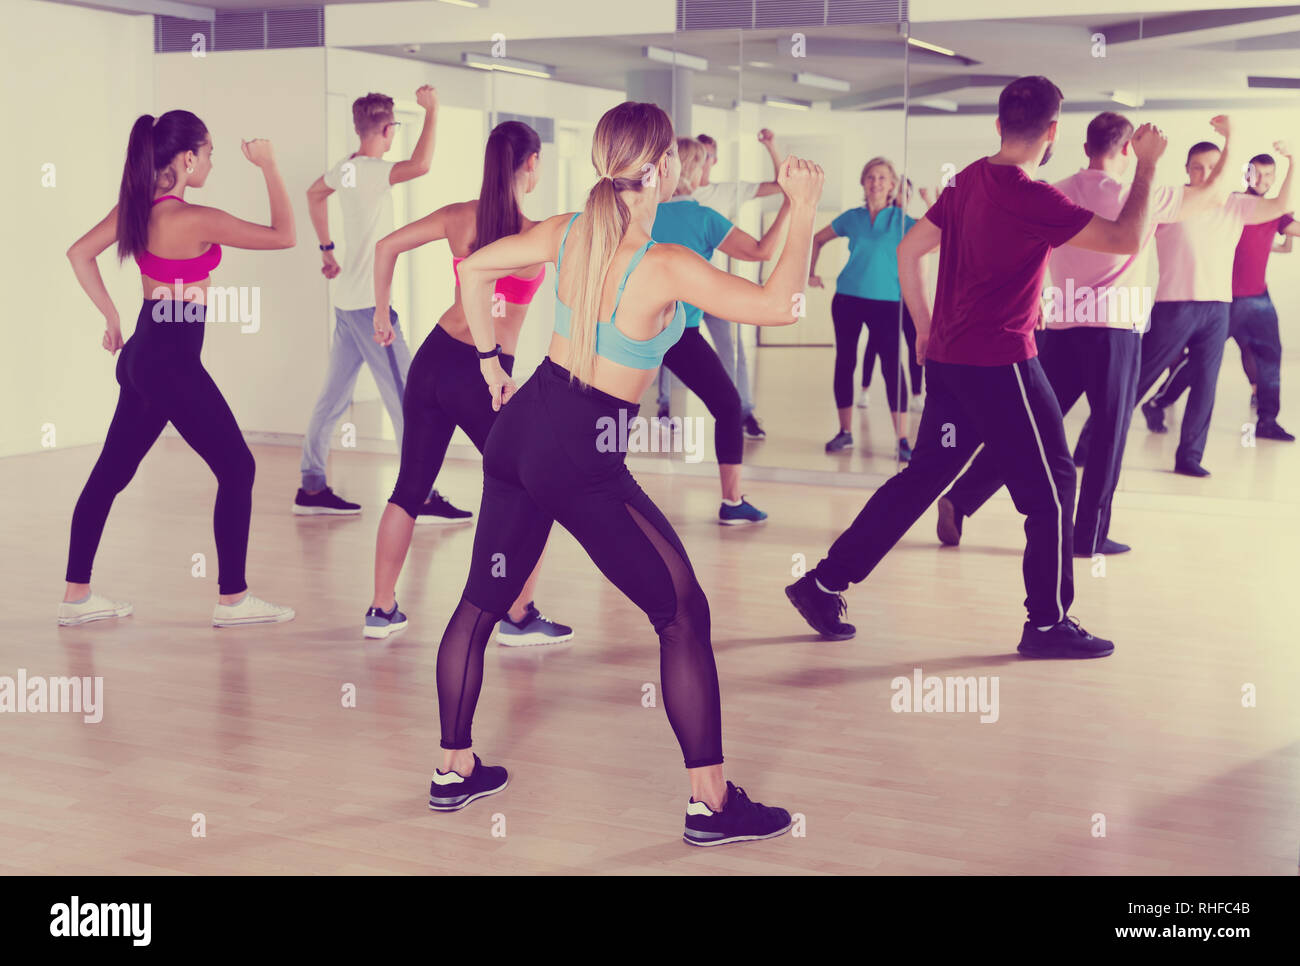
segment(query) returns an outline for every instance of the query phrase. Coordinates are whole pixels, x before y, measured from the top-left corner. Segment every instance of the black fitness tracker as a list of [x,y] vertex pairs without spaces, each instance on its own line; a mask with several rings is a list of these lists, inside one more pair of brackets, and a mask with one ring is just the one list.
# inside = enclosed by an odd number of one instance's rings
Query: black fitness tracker
[[332,251],[335,247],[335,243],[331,242],[327,245],[320,245],[318,246],[322,252]]
[[494,357],[500,355],[501,347],[498,343],[494,349],[486,352],[476,350],[478,357],[482,360]]

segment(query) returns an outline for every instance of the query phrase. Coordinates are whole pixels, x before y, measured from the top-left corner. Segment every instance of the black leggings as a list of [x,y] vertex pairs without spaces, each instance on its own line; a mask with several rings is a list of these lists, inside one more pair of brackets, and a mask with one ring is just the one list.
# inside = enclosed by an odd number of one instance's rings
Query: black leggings
[[[923,383],[923,367],[916,356],[916,328],[905,303],[902,307],[902,324],[904,337],[908,348],[908,360],[907,364],[912,395],[918,396],[922,393]],[[869,335],[864,351],[861,382],[863,390],[870,387],[875,358],[878,353],[878,343]],[[904,381],[903,385],[905,389],[908,382]]]
[[710,636],[709,604],[673,527],[630,475],[622,452],[608,450],[601,442],[605,429],[619,426],[620,410],[633,420],[639,407],[593,389],[570,385],[568,371],[546,359],[503,408],[490,434],[484,456],[485,481],[469,576],[461,599],[442,638],[436,661],[442,749],[471,748],[471,723],[482,683],[485,648],[496,624],[517,597],[540,556],[553,522],[557,521],[576,538],[602,573],[647,615],[659,637],[662,703],[689,769],[722,763],[720,693]]
[[664,356],[663,365],[703,402],[715,420],[715,451],[717,462],[724,465],[734,465],[743,463],[743,422],[740,397],[735,385],[727,373],[716,353],[703,338],[699,327],[685,328],[681,338]]
[[200,360],[207,307],[193,303],[144,300],[133,334],[121,350],[115,369],[120,395],[103,448],[73,512],[66,581],[89,584],[94,559],[113,500],[126,486],[169,420],[211,469],[218,481],[213,521],[219,568],[219,593],[236,594],[246,590],[245,571],[255,461],[222,394]]
[[861,298],[836,292],[831,307],[836,347],[833,381],[833,390],[837,409],[844,409],[853,406],[853,376],[857,363],[857,348],[863,323],[868,327],[868,344],[880,358],[881,370],[885,380],[891,412],[900,412],[906,409],[906,390],[903,384],[899,351],[899,302]]
[[[427,498],[445,458],[450,441],[457,425],[463,429],[480,452],[484,451],[488,436],[498,414],[492,410],[491,393],[484,380],[475,348],[456,339],[436,325],[421,345],[410,366],[403,398],[403,434],[399,475],[390,501],[414,519]],[[507,373],[512,373],[514,356],[502,354],[499,361]]]

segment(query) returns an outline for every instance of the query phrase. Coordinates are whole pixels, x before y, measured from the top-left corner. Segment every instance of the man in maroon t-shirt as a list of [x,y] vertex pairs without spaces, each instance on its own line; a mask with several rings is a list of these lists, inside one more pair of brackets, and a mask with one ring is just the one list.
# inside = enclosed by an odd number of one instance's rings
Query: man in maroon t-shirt
[[[1021,77],[1000,92],[997,124],[1002,149],[962,170],[898,246],[900,287],[917,330],[916,351],[925,366],[928,391],[911,463],[878,490],[816,568],[787,589],[787,595],[808,623],[825,636],[844,640],[856,631],[839,619],[847,608],[839,592],[864,578],[947,487],[982,442],[996,461],[1017,508],[1027,517],[1024,568],[1028,616],[1019,647],[1021,654],[1043,657],[1101,657],[1113,652],[1113,643],[1088,634],[1067,612],[1073,597],[1072,551],[1075,474],[1056,397],[1037,359],[1033,335],[1050,251],[1065,243],[1100,252],[1135,253],[1141,243],[1155,163],[1165,148],[1164,134],[1145,124],[1131,138],[1138,164],[1131,191],[1116,221],[1077,206],[1053,186],[1033,179],[1051,153],[1063,94],[1045,77]],[[921,277],[920,259],[939,246],[940,256],[933,324]]]

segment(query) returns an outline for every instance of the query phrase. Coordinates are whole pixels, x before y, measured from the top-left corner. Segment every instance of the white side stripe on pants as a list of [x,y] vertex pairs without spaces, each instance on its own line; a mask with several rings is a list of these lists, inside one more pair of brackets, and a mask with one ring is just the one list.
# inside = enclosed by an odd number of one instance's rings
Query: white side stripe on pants
[[1063,547],[1063,515],[1062,506],[1052,473],[1046,457],[1042,439],[1032,412],[1018,364],[1014,364],[1013,369],[1015,373],[1030,424],[1033,430],[1043,467],[1056,504],[1057,514],[1057,541],[1056,560],[1057,564],[1056,585],[1056,603],[1058,611],[1058,622],[1066,617],[1061,602],[1061,587]]

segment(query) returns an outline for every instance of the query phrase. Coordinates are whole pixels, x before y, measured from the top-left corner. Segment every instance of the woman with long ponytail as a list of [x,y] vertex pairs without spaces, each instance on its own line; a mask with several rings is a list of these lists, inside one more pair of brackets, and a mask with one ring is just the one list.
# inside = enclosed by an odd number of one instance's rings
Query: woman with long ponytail
[[[461,288],[457,288],[454,303],[445,311],[412,360],[403,397],[403,433],[399,477],[380,521],[376,546],[373,600],[362,625],[365,638],[382,639],[407,627],[407,617],[397,608],[396,586],[417,522],[430,519],[420,511],[441,467],[455,428],[459,426],[481,452],[496,416],[489,391],[482,382]],[[375,257],[375,339],[381,346],[392,343],[394,336],[389,305],[397,255],[439,239],[446,239],[453,255],[453,273],[464,258],[478,248],[535,225],[521,213],[521,199],[537,185],[541,141],[535,130],[520,121],[504,121],[493,130],[487,143],[481,192],[478,199],[447,205],[379,240]],[[515,349],[531,298],[544,279],[545,265],[536,265],[499,283],[487,297],[496,343],[501,346],[504,367],[512,368]],[[543,616],[532,599],[540,561],[500,622],[496,640],[506,646],[550,644],[571,640],[573,629]]]
[[[78,282],[105,318],[104,349],[115,355],[119,397],[102,450],[73,512],[65,597],[58,610],[59,624],[72,625],[131,614],[132,605],[90,592],[92,563],[112,504],[169,421],[212,470],[219,481],[213,518],[219,568],[218,599],[211,621],[215,627],[291,620],[294,610],[249,595],[245,575],[254,461],[230,408],[201,361],[209,277],[221,260],[221,245],[257,250],[284,249],[295,244],[291,206],[268,140],[243,141],[242,154],[264,173],[271,207],[270,226],[243,221],[219,209],[190,204],[183,197],[187,190],[202,188],[212,168],[213,144],[202,121],[189,111],[173,110],[158,117],[140,116],[132,127],[117,205],[67,251]],[[119,259],[134,258],[141,270],[143,301],[132,336],[123,343],[119,317],[100,274],[95,258],[116,242]]]
[[[807,273],[815,209],[824,178],[819,167],[790,157],[782,164],[779,183],[791,201],[789,237],[779,261],[764,286],[721,272],[686,247],[652,242],[651,233],[659,203],[672,197],[681,171],[671,121],[657,105],[627,102],[605,113],[594,132],[592,158],[598,176],[582,212],[559,215],[477,250],[460,267],[466,317],[498,415],[484,451],[485,483],[468,582],[441,641],[436,665],[443,760],[431,780],[429,806],[450,812],[507,787],[506,769],[483,764],[472,749],[471,730],[490,632],[537,561],[556,520],[577,539],[603,574],[644,612],[659,636],[661,693],[666,714],[682,750],[692,792],[683,837],[692,845],[714,845],[780,836],[791,826],[787,810],[759,805],[723,777],[720,689],[711,645],[709,604],[673,527],[632,477],[626,466],[627,431],[665,353],[683,332],[686,303],[754,325],[791,325]],[[499,353],[488,307],[494,281],[547,261],[556,264],[556,326],[546,359],[517,392]]]

